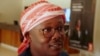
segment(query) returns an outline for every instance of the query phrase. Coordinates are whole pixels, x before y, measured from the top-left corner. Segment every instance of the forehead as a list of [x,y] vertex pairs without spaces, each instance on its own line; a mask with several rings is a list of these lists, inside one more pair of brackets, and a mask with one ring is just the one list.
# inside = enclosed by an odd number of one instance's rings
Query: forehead
[[64,23],[63,19],[59,16],[55,17],[46,21],[41,24],[45,25],[49,25],[54,24]]
[[60,24],[64,24],[64,22],[62,18],[63,17],[58,16],[56,17],[55,17],[44,22],[39,25],[44,26],[44,25],[47,26],[52,26],[55,25],[53,26]]

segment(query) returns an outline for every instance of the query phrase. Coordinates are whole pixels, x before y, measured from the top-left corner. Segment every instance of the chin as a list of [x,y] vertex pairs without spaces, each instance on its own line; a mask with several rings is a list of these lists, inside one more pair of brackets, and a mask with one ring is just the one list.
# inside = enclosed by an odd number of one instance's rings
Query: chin
[[59,53],[51,53],[50,56],[59,56],[61,54]]
[[53,56],[59,56],[61,52],[61,50],[54,50],[48,53],[50,54],[48,55]]

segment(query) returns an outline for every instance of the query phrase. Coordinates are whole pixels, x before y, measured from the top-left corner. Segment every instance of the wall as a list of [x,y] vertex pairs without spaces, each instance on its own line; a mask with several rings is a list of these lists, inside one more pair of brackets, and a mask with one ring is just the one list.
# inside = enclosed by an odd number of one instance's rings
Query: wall
[[62,7],[63,8],[70,8],[71,0],[58,0],[60,1],[56,0],[49,0],[49,2],[53,3]]
[[26,6],[30,5],[30,4],[35,2],[35,0],[23,0],[23,5]]
[[96,0],[96,7],[95,16],[95,20],[94,33],[94,48],[95,56],[100,56],[100,0]]
[[[36,1],[38,0],[0,0],[0,23],[14,24],[13,23],[13,21],[16,20],[18,21],[20,17],[20,14],[22,10],[25,6],[27,6]],[[56,0],[47,0],[50,2],[60,6],[63,8],[70,8],[70,1],[72,0],[58,0],[60,1]]]
[[0,0],[0,22],[11,24],[13,24],[14,19],[15,20],[19,20],[20,16],[20,13],[22,9],[22,0]]
[[[50,2],[57,5],[61,6],[63,8],[70,8],[70,6],[71,0],[58,0],[60,1],[56,0],[47,0]],[[32,3],[36,2],[38,0],[24,0],[24,4],[23,2],[24,6],[30,5]]]

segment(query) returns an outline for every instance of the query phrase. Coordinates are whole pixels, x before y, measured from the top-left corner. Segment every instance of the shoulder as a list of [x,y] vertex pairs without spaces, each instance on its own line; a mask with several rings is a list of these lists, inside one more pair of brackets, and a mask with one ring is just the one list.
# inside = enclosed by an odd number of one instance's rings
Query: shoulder
[[31,53],[29,48],[27,48],[23,53],[18,56],[31,56]]

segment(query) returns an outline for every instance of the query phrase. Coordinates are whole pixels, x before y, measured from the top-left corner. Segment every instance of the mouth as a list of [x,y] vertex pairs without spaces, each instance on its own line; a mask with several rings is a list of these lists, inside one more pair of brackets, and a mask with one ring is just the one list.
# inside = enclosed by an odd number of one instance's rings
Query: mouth
[[48,46],[53,50],[61,50],[63,46],[63,43],[61,42],[55,42],[57,43],[52,43]]

